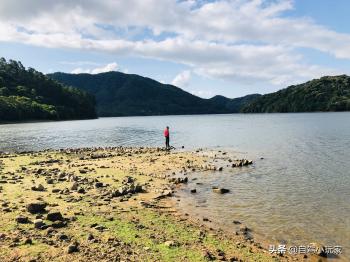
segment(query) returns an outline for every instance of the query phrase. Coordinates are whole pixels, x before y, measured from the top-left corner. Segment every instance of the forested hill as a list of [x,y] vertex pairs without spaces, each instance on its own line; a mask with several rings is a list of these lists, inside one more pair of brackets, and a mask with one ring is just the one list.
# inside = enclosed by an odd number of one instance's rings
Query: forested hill
[[252,102],[244,106],[241,110],[243,112],[261,113],[280,112],[306,112],[329,111],[350,111],[350,77],[346,75],[340,75],[338,76],[326,76],[319,79],[315,79],[299,85],[291,86],[285,89],[280,90],[274,93],[264,95]]
[[96,118],[95,107],[95,102],[93,96],[79,89],[65,86],[49,78],[45,75],[31,68],[27,69],[19,62],[11,60],[7,62],[4,58],[0,58],[0,122],[35,120],[56,120],[79,119]]
[[48,75],[52,78],[66,85],[77,87],[94,95],[97,103],[97,111],[99,116],[114,116],[157,115],[202,114],[225,113],[237,113],[241,108],[242,104],[242,100],[231,99],[223,97],[219,100],[215,99],[204,99],[193,95],[179,88],[172,85],[163,84],[152,79],[133,74],[126,74],[119,72],[108,72],[93,75],[91,74],[78,74],[56,73]]

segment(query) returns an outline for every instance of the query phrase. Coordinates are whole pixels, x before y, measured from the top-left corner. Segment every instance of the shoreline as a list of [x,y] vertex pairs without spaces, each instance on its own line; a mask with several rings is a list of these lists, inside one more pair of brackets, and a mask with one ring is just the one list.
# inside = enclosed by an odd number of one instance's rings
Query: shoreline
[[[213,228],[178,210],[172,202],[172,197],[178,188],[185,183],[192,172],[200,172],[217,169],[210,157],[201,155],[198,151],[179,151],[168,152],[158,148],[113,147],[105,148],[64,149],[34,152],[0,154],[0,203],[2,210],[0,217],[4,222],[0,227],[0,245],[5,246],[0,251],[0,260],[5,261],[28,261],[32,258],[36,261],[78,261],[82,259],[97,259],[104,262],[116,257],[125,261],[204,261],[216,259],[227,261],[280,261],[303,260],[300,256],[283,256],[271,255],[261,244],[246,238],[247,229],[242,227],[241,234],[236,235]],[[28,209],[30,204],[44,203],[44,209],[32,214]]]

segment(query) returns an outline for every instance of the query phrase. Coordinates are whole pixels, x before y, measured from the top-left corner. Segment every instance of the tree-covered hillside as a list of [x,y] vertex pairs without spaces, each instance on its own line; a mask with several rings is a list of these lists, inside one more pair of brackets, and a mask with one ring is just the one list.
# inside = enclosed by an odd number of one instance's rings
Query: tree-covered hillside
[[94,97],[83,91],[75,88],[65,86],[49,78],[43,74],[31,68],[27,69],[19,62],[11,60],[7,62],[4,58],[0,58],[0,122],[34,120],[58,120],[77,119],[96,118]]
[[235,113],[239,111],[238,105],[232,106],[227,106],[228,103],[236,99],[230,99],[223,97],[226,103],[212,99],[204,99],[193,95],[175,86],[160,83],[152,79],[132,74],[126,74],[119,72],[109,72],[94,75],[88,74],[78,74],[56,73],[48,75],[52,78],[64,84],[80,88],[91,93],[96,97],[98,116],[117,116],[148,115],[163,115],[186,114],[201,114],[224,113]]
[[341,75],[339,76],[326,76],[319,79],[315,79],[299,85],[291,86],[285,89],[280,90],[274,93],[264,95],[258,98],[254,101],[248,104],[242,108],[242,112],[262,113],[279,112],[306,112],[329,111],[350,111],[350,77],[345,75]]

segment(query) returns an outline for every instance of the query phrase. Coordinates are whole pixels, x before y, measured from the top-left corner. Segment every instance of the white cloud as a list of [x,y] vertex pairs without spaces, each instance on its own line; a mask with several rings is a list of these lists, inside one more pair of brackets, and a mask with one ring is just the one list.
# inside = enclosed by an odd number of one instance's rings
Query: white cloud
[[93,74],[97,74],[106,72],[115,71],[118,69],[118,64],[114,62],[112,63],[110,63],[104,66],[91,69],[84,69],[80,67],[76,68],[71,71],[71,73],[75,74],[86,73]]
[[191,76],[191,72],[188,70],[187,70],[180,73],[175,77],[171,83],[173,85],[179,87],[187,87],[189,83]]
[[[139,0],[120,1],[108,0],[100,1],[96,0],[76,1],[32,0],[20,1],[2,0],[0,11],[0,41],[18,42],[52,48],[68,48],[99,51],[122,55],[128,55],[152,58],[184,64],[190,67],[193,72],[207,77],[240,81],[247,83],[262,81],[276,85],[285,85],[327,74],[345,73],[327,67],[306,63],[298,51],[299,47],[314,49],[342,59],[350,59],[350,34],[339,33],[317,23],[310,18],[300,17],[288,17],[283,14],[293,8],[293,0],[219,0],[215,1]],[[82,63],[74,72],[98,72],[117,69],[112,67],[89,69],[84,69]],[[141,41],[129,36],[135,34],[145,35],[145,28],[151,31]],[[159,38],[163,33],[168,37]],[[178,83],[183,78],[179,74]]]

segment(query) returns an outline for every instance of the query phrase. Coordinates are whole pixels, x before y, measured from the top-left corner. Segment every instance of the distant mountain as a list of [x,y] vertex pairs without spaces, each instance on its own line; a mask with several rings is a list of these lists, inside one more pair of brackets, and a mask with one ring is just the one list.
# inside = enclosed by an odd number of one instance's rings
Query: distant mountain
[[329,111],[350,111],[350,77],[346,75],[340,75],[338,76],[326,76],[319,79],[315,79],[299,85],[294,85],[276,92],[264,95],[251,102],[242,107],[241,111],[244,112],[260,113],[281,112],[306,112]]
[[43,74],[31,68],[25,69],[21,63],[16,61],[10,60],[7,62],[4,58],[0,58],[0,122],[32,120],[56,120],[77,119],[96,118],[95,105],[94,97],[83,91],[76,88],[68,87],[49,78]]
[[223,97],[215,97],[211,99],[204,99],[191,94],[173,85],[163,84],[152,79],[133,74],[126,74],[119,72],[109,72],[92,75],[93,74],[77,74],[55,73],[48,76],[66,85],[76,87],[88,92],[95,96],[97,104],[97,111],[99,116],[120,116],[153,115],[198,114],[229,113],[235,113],[239,111],[244,103],[251,101],[250,97],[235,99],[230,99]]

